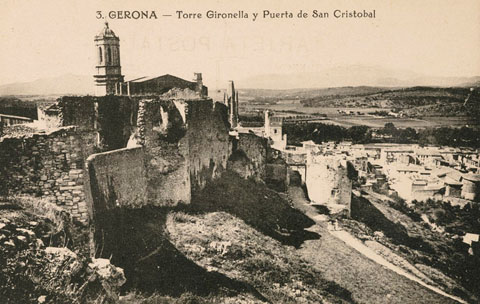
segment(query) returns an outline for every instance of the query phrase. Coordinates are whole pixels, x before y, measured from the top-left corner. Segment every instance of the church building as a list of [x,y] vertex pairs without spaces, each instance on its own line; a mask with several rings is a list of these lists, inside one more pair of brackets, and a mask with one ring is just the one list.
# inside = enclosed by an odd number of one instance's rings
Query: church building
[[202,73],[194,73],[194,81],[190,81],[168,74],[160,76],[150,77],[142,77],[126,81],[121,73],[119,37],[109,28],[108,21],[105,26],[99,34],[95,36],[95,45],[97,49],[97,55],[96,74],[94,75],[95,85],[95,93],[97,96],[114,95],[125,95],[129,96],[142,95],[161,95],[166,93],[175,88],[182,90],[188,89],[201,98],[208,96],[208,88],[203,85]]

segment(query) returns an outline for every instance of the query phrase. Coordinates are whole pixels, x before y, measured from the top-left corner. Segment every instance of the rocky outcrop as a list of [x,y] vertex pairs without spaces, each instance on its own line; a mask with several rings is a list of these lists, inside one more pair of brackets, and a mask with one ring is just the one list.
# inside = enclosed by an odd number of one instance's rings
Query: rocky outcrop
[[87,259],[64,247],[46,247],[44,243],[37,235],[44,231],[41,221],[25,220],[25,215],[20,213],[18,218],[8,219],[2,216],[0,223],[0,303],[114,303],[118,302],[119,288],[126,282],[123,270],[110,264],[109,260],[101,259]]

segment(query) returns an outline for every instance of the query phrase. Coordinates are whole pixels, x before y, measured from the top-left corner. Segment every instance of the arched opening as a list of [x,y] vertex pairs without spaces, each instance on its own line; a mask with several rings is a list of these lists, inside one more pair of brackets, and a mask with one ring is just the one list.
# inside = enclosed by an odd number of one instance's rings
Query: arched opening
[[103,59],[102,48],[101,47],[97,48],[99,49],[99,59],[100,61],[98,62],[102,63]]
[[111,49],[109,46],[107,49],[107,64],[110,64],[112,59]]

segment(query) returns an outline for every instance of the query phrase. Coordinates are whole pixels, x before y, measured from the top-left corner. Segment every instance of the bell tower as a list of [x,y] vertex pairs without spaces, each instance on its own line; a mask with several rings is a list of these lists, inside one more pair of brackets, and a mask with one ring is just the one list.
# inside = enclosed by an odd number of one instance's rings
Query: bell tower
[[96,58],[96,64],[95,68],[96,72],[94,76],[95,86],[95,95],[100,96],[115,94],[116,83],[124,81],[124,77],[121,73],[119,39],[109,27],[108,22],[105,22],[105,26],[98,35],[95,36]]

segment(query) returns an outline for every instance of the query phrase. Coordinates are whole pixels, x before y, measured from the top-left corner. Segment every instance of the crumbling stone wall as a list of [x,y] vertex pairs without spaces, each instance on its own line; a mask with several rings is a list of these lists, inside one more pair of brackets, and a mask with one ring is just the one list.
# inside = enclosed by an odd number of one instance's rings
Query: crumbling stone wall
[[337,204],[346,206],[350,206],[352,189],[351,170],[353,170],[353,165],[348,165],[346,160],[342,159],[341,157],[310,154],[307,158],[306,177],[306,183],[308,195],[311,201],[321,204]]
[[89,131],[94,130],[98,132],[97,145],[98,151],[109,151],[126,147],[129,138],[135,128],[138,106],[138,101],[124,96],[112,96],[111,95],[102,97],[86,96],[79,97],[65,96],[60,98],[53,104],[45,108],[39,108],[39,118],[47,129],[68,126],[76,126],[78,131]]
[[230,150],[227,115],[226,107],[209,99],[201,100],[167,100],[158,98],[143,99],[139,101],[136,142],[145,147],[145,161],[147,180],[147,201],[152,205],[174,205],[180,202],[190,203],[192,191],[203,188],[206,182],[219,176],[225,170]]
[[[10,193],[34,193],[48,198],[60,205],[64,205],[74,218],[84,221],[88,220],[87,207],[85,202],[84,179],[87,175],[84,171],[85,160],[95,152],[117,151],[96,156],[89,161],[95,173],[88,176],[94,178],[92,193],[99,196],[90,198],[90,202],[99,201],[100,207],[115,203],[136,205],[145,202],[152,205],[174,205],[180,202],[189,203],[192,192],[203,188],[207,182],[219,176],[226,168],[231,149],[229,138],[229,127],[226,107],[209,99],[183,100],[139,97],[134,99],[124,96],[112,96],[98,97],[87,96],[83,97],[62,97],[49,110],[49,114],[57,113],[57,118],[49,121],[63,126],[72,124],[76,127],[62,127],[56,131],[23,138],[4,139],[1,145],[2,188]],[[140,187],[122,197],[127,187],[127,175],[133,172],[138,175]],[[125,147],[130,138],[135,138],[134,142],[144,148],[140,153],[138,149],[119,151],[115,150]],[[141,197],[133,196],[136,192],[146,195]]]
[[253,167],[253,163],[251,161],[246,155],[244,151],[240,150],[235,150],[230,156],[227,163],[227,170],[237,173],[240,176],[245,179],[255,176],[255,171]]
[[76,126],[80,130],[91,130],[95,129],[96,123],[96,102],[98,98],[92,96],[74,97],[65,96],[58,99],[54,107],[58,109],[58,115],[61,126]]
[[0,144],[0,166],[2,177],[0,184],[0,191],[9,195],[14,194],[29,193],[45,197],[62,206],[72,214],[73,218],[86,222],[88,218],[85,200],[84,181],[85,174],[84,167],[86,158],[95,152],[108,151],[125,147],[136,123],[137,101],[126,97],[111,96],[99,97],[88,96],[80,97],[66,97],[59,98],[54,104],[39,110],[39,118],[48,132],[13,138],[3,138]]
[[274,190],[282,192],[286,191],[290,182],[289,177],[288,167],[284,160],[278,159],[272,163],[266,164],[266,174],[265,181],[268,186]]
[[95,206],[91,206],[90,210],[94,210],[97,212],[118,207],[140,207],[144,205],[146,201],[146,176],[144,162],[144,154],[142,146],[141,147],[127,148],[95,154],[88,156],[86,170],[87,168],[86,182],[89,186],[86,193],[88,202],[95,202]]
[[188,144],[185,135],[186,131],[185,118],[186,112],[183,102],[177,102],[178,106],[172,100],[149,99],[140,101],[138,117],[138,142],[145,147],[145,161],[147,180],[147,199],[151,205],[173,205],[179,202],[190,202],[190,181],[188,171]]
[[288,186],[290,183],[288,166],[282,155],[281,151],[275,149],[269,146],[267,146],[266,168],[264,180],[268,187],[276,190],[281,192],[286,191]]
[[207,182],[219,177],[226,168],[228,159],[231,153],[229,137],[229,126],[227,118],[227,108],[222,103],[215,103],[211,100],[202,100],[196,101],[192,100],[186,102],[188,107],[187,122],[188,126],[186,136],[188,143],[189,173],[192,192],[203,189]]
[[48,133],[33,134],[29,136],[9,138],[5,137],[0,142],[0,187],[6,195],[23,194],[31,194],[42,196],[63,207],[76,219],[82,222],[87,222],[88,218],[84,192],[84,161],[88,155],[93,154],[95,133],[86,131],[80,131],[73,127],[63,127]]
[[233,150],[243,151],[248,158],[252,164],[252,174],[250,175],[255,175],[262,179],[266,178],[267,146],[267,139],[250,133],[238,133],[238,139],[234,140]]
[[96,111],[96,122],[95,129],[98,131],[100,140],[99,145],[102,151],[112,151],[110,150],[125,148],[131,135],[135,130],[138,107],[138,100],[133,99],[123,96],[110,96],[101,97],[96,99],[95,103]]

